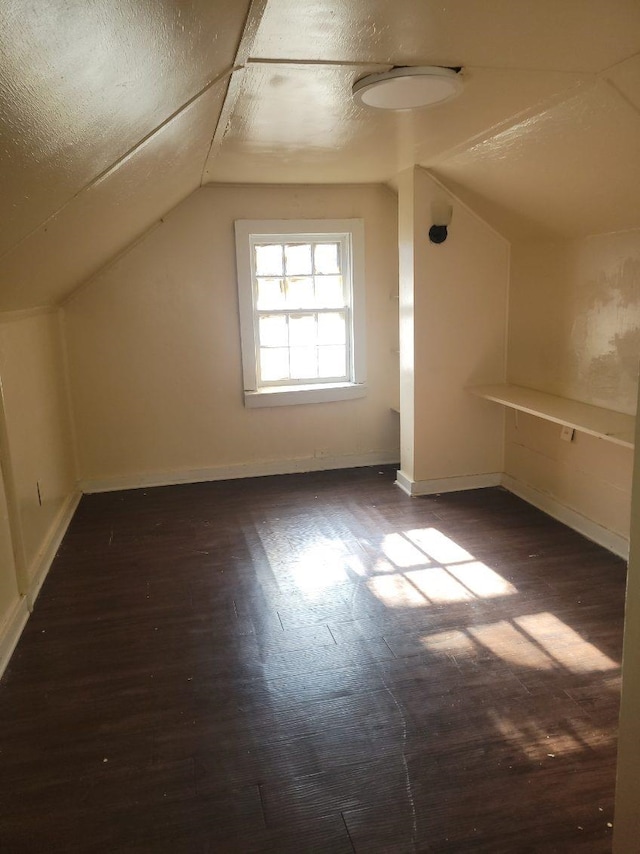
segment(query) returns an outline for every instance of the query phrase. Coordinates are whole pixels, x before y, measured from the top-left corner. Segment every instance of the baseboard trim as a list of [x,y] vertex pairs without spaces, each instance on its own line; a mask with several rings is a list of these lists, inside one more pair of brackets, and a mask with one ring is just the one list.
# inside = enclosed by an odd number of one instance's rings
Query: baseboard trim
[[29,617],[29,612],[26,597],[22,595],[15,603],[11,609],[9,614],[0,628],[0,678],[1,678],[9,662]]
[[602,526],[556,500],[551,496],[536,489],[506,474],[502,474],[502,486],[506,489],[592,541],[626,560],[629,555],[629,541],[622,536]]
[[46,538],[29,568],[29,588],[26,592],[26,598],[29,611],[33,610],[35,601],[52,564],[56,554],[82,496],[79,490],[73,493],[67,498],[54,520]]
[[256,477],[371,466],[397,464],[400,451],[378,451],[363,454],[336,456],[308,457],[291,460],[279,460],[214,467],[135,474],[99,479],[85,479],[80,482],[80,488],[85,494],[141,488]]
[[477,475],[469,475],[420,481],[412,481],[401,469],[397,474],[396,484],[409,496],[419,496],[491,487],[500,485],[502,476],[500,473],[489,473]]

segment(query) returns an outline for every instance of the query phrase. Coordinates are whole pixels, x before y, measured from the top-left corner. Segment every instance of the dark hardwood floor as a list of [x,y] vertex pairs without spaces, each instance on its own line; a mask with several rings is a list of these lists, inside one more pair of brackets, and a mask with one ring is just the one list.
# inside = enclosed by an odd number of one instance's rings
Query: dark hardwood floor
[[376,468],[129,491],[84,497],[0,687],[0,852],[194,852],[413,852],[610,852],[625,578],[625,563],[499,488],[410,500],[393,484],[394,470]]

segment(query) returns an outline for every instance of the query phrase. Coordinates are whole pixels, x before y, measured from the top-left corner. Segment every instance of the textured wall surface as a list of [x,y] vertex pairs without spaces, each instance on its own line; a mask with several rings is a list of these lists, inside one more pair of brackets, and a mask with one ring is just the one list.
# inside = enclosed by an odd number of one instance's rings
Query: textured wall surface
[[512,382],[621,411],[635,414],[640,354],[640,230],[557,244],[535,243],[514,245],[512,252],[512,282],[510,294],[509,377]]

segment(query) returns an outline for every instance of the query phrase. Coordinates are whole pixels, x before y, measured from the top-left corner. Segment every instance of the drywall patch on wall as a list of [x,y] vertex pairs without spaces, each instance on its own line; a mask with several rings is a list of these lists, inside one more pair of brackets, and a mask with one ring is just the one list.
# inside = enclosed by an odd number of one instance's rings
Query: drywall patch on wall
[[640,230],[616,234],[600,235],[565,243],[531,243],[515,244],[512,249],[512,280],[511,284],[508,371],[511,382],[629,413],[635,413],[640,352]]
[[571,351],[575,354],[576,382],[579,394],[585,394],[592,400],[606,402],[618,409],[634,411],[637,391],[638,361],[640,354],[640,233],[635,242],[635,253],[598,259],[597,254],[598,241],[593,240],[585,241],[584,251],[571,256],[575,266],[573,297],[575,311],[570,340]]

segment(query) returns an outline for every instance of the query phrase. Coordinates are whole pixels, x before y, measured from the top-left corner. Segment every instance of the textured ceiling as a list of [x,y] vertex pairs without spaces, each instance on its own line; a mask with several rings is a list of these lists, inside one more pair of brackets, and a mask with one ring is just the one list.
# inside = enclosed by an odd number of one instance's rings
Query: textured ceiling
[[[3,0],[0,17],[0,310],[57,303],[203,182],[392,182],[398,172],[415,164],[428,168],[509,237],[569,237],[640,226],[640,42],[640,4],[635,0],[562,0],[452,0],[446,4],[427,0],[169,0],[41,0]],[[350,85],[366,73],[406,64],[462,65],[466,88],[457,100],[428,110],[388,115],[353,104]]]
[[[427,168],[511,239],[534,237],[572,238],[603,231],[640,227],[640,198],[635,191],[640,164],[640,4],[636,0],[603,4],[585,0],[470,0],[446,3],[372,0],[269,0],[246,68],[236,73],[239,80],[233,111],[221,145],[209,157],[204,174],[205,181],[300,182],[388,181],[414,163]],[[465,87],[461,97],[432,109],[386,114],[354,104],[349,92],[354,81],[371,71],[412,64],[462,65]]]
[[74,0],[2,0],[0,16],[0,310],[55,303],[198,185],[245,23],[250,0],[175,2],[171,0],[130,0],[126,2]]

